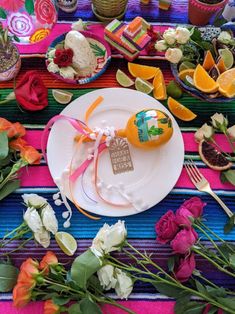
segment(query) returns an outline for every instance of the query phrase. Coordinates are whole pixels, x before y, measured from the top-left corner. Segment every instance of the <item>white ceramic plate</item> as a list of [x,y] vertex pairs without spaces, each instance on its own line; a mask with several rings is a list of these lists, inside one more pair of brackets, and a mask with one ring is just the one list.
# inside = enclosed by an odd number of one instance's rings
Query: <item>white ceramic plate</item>
[[[111,163],[108,151],[102,153],[99,164],[98,173],[99,178],[105,183],[102,193],[105,198],[116,203],[126,203],[126,199],[114,188],[110,189],[110,185],[121,188],[131,201],[133,205],[123,208],[112,206],[98,199],[92,183],[92,171],[91,167],[88,168],[84,177],[85,188],[88,195],[97,201],[97,203],[91,201],[82,191],[81,179],[77,180],[74,190],[74,197],[81,207],[88,211],[99,215],[112,216],[123,216],[132,215],[150,208],[158,203],[171,191],[178,179],[182,169],[184,157],[184,146],[182,136],[179,127],[171,113],[159,102],[153,98],[140,92],[123,88],[108,88],[96,90],[80,97],[67,106],[62,112],[62,114],[83,120],[87,109],[94,100],[99,96],[103,96],[104,100],[100,106],[93,112],[89,122],[90,127],[95,127],[114,126],[116,129],[125,128],[128,119],[134,114],[141,110],[155,108],[165,111],[172,119],[174,131],[172,138],[168,143],[155,150],[149,151],[138,149],[130,145],[130,151],[134,167],[134,171],[114,175],[112,169]],[[71,159],[74,154],[74,137],[76,133],[75,129],[67,122],[63,121],[59,121],[53,126],[49,137],[47,150],[49,169],[54,180],[59,186],[63,180],[65,194],[71,199],[69,190],[67,177],[65,169],[70,165]],[[87,149],[90,144],[85,144],[77,158],[78,163],[84,160],[87,155]]]

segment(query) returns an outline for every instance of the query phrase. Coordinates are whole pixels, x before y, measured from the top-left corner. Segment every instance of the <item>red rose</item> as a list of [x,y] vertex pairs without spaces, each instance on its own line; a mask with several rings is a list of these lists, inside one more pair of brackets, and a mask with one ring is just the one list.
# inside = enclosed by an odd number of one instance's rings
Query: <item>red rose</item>
[[54,63],[58,65],[60,67],[66,67],[72,64],[73,52],[73,50],[69,48],[67,49],[56,49],[55,54]]
[[188,229],[190,230],[184,229],[182,230],[177,233],[175,237],[171,242],[171,246],[174,252],[174,253],[185,254],[189,251],[191,247],[195,244],[198,238],[198,235],[193,228]]
[[175,277],[178,281],[182,282],[186,282],[191,276],[196,266],[194,254],[193,252],[190,256],[181,258],[179,261],[178,265],[175,267],[174,272]]
[[44,109],[48,104],[48,92],[42,80],[37,71],[29,71],[25,73],[25,74],[17,84],[16,86],[15,93],[16,99],[20,106],[25,109],[31,111],[36,111]]
[[202,200],[198,197],[192,197],[184,202],[181,207],[183,207],[187,208],[190,213],[191,211],[191,213],[194,218],[198,218],[202,216],[203,212],[203,209],[206,205],[206,203],[202,202]]
[[55,7],[51,0],[36,0],[35,3],[34,7],[36,18],[41,24],[51,24],[56,22],[56,18],[57,16]]
[[172,240],[175,236],[179,229],[175,221],[175,215],[173,211],[171,210],[169,210],[163,215],[157,223],[155,227],[155,228],[157,235],[157,241],[164,244]]
[[176,211],[176,222],[180,227],[191,228],[192,223],[188,217],[192,217],[192,213],[186,208],[182,206]]

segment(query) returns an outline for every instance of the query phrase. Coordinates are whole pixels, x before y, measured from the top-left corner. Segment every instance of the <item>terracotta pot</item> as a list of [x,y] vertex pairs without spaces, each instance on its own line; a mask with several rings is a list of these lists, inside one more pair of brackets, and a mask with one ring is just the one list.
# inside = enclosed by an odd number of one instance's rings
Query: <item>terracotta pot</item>
[[217,12],[223,8],[224,8],[228,0],[224,0],[216,4],[209,4],[201,2],[198,0],[189,0],[188,14],[190,22],[194,25],[204,25],[208,24],[209,21],[212,16]]
[[7,81],[13,79],[18,73],[21,67],[21,60],[19,52],[17,48],[14,44],[10,43],[8,47],[9,51],[9,54],[5,53],[6,49],[0,51],[0,58],[1,62],[0,67],[0,81]]

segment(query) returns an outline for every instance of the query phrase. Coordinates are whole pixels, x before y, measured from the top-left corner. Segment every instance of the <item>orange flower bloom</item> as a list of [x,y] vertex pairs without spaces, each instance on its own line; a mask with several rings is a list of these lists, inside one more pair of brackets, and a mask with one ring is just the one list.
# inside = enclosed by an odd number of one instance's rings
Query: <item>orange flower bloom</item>
[[43,258],[40,263],[39,268],[39,269],[44,271],[44,272],[47,276],[49,273],[49,267],[50,265],[54,265],[58,264],[58,260],[55,254],[51,251],[47,251],[46,255]]
[[6,131],[10,129],[12,125],[12,123],[7,120],[3,118],[0,118],[0,131]]
[[36,284],[36,280],[32,274],[25,271],[26,270],[21,270],[19,274],[17,279],[17,283],[19,283],[26,286],[30,289],[34,288],[34,287]]
[[41,156],[41,155],[34,147],[30,146],[26,146],[21,150],[21,154],[20,154],[23,160],[24,160],[29,164],[40,164]]
[[16,138],[18,139],[12,140],[9,142],[10,149],[11,147],[13,150],[20,151],[26,146],[28,145],[26,141],[25,140],[21,138]]
[[54,304],[52,300],[47,300],[44,304],[44,314],[56,314],[60,313],[60,307],[58,305]]
[[26,131],[23,125],[18,122],[14,123],[13,123],[8,131],[8,137],[12,138],[13,137],[18,137],[16,138],[24,136],[26,133]]
[[39,273],[38,266],[39,268],[39,263],[31,258],[27,258],[29,259],[25,259],[27,260],[23,262],[20,268],[20,271],[24,271],[29,274],[32,275],[38,275]]
[[25,306],[30,302],[31,298],[31,289],[25,285],[21,283],[17,283],[13,290],[13,298],[14,306],[18,308],[21,308]]

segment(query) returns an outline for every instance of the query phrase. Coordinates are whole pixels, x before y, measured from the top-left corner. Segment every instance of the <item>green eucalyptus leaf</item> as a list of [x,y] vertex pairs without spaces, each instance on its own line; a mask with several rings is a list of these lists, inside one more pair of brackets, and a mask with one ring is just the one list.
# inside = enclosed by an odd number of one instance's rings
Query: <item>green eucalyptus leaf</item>
[[227,294],[225,289],[221,287],[222,288],[215,288],[210,286],[206,286],[207,292],[212,298],[223,297],[221,298],[226,297]]
[[224,233],[226,234],[230,233],[233,228],[234,228],[234,224],[235,214],[234,215],[230,217],[224,227]]
[[90,249],[89,249],[75,259],[72,265],[71,270],[71,279],[81,288],[86,288],[87,283],[88,279],[102,267],[99,258],[96,257]]
[[0,18],[5,19],[7,18],[7,15],[3,8],[0,7]]
[[168,284],[160,282],[154,282],[153,284],[154,286],[159,292],[160,293],[169,297],[176,298],[179,296],[180,292],[182,292],[182,289],[177,287],[174,287]]
[[7,264],[0,264],[0,292],[8,292],[12,290],[16,283],[19,271],[18,270],[15,266]]
[[8,181],[0,190],[0,201],[7,196],[13,192],[20,187],[20,180],[16,180],[12,181]]
[[32,0],[26,0],[25,2],[25,6],[26,10],[29,14],[30,15],[32,15],[34,12],[34,1]]
[[197,290],[203,294],[206,294],[207,292],[207,291],[206,287],[201,284],[198,280],[195,280]]
[[78,303],[71,305],[67,310],[68,314],[84,314],[81,312],[80,305]]
[[52,297],[53,303],[59,306],[65,305],[66,304],[72,300],[68,297],[66,297],[68,298],[64,297],[58,295],[56,295]]
[[4,159],[8,156],[9,150],[9,144],[8,139],[7,132],[3,131],[4,132],[0,132],[0,160]]
[[102,314],[102,312],[99,306],[88,298],[83,298],[85,299],[81,300],[80,305],[81,313],[84,314]]
[[235,185],[235,170],[230,170],[232,169],[225,171],[224,170],[221,174],[220,178],[222,183],[224,183],[228,182],[232,184],[233,185]]

